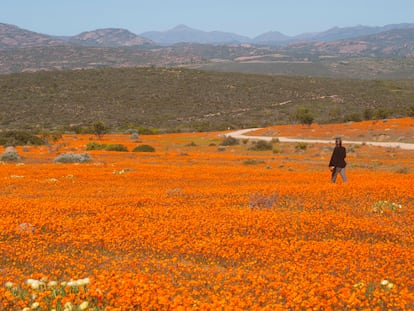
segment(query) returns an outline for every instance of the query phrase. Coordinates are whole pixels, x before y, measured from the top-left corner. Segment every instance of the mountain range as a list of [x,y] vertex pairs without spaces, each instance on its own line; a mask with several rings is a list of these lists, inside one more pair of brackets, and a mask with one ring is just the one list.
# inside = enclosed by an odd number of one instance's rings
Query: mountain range
[[377,27],[366,26],[344,27],[346,28],[335,27],[319,33],[307,33],[294,36],[288,36],[276,31],[270,31],[253,38],[228,32],[216,31],[212,31],[208,32],[191,28],[184,25],[179,25],[167,31],[152,31],[139,34],[135,34],[125,29],[114,28],[100,29],[92,31],[86,31],[74,36],[63,37],[41,34],[12,25],[8,24],[0,23],[0,50],[34,46],[53,46],[69,44],[83,46],[118,47],[147,46],[160,46],[173,45],[179,43],[222,44],[247,44],[277,46],[285,46],[289,44],[300,42],[330,42],[339,40],[350,39],[368,35],[378,34],[392,30],[414,29],[414,23],[408,23],[394,24]]
[[359,26],[344,28],[335,27],[323,32],[290,37],[276,31],[268,32],[251,39],[245,36],[219,31],[208,32],[192,29],[182,24],[164,32],[148,32],[138,35],[125,29],[109,28],[83,32],[75,36],[63,37],[41,34],[12,25],[0,23],[0,74],[45,70],[66,70],[100,68],[114,68],[159,66],[164,67],[183,66],[196,69],[279,75],[296,75],[367,79],[414,79],[414,24],[397,24],[380,27]]

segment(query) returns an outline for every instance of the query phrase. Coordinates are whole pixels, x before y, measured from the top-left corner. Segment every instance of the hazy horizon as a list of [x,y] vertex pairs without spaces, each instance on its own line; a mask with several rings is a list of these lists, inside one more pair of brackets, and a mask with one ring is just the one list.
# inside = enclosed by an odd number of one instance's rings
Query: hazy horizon
[[321,32],[336,27],[352,27],[360,25],[365,26],[380,27],[390,24],[413,23],[414,0],[396,0],[392,1],[382,0],[367,0],[363,2],[355,0],[338,3],[326,0],[317,0],[313,1],[299,0],[294,1],[260,0],[254,2],[242,0],[236,1],[226,1],[212,0],[208,2],[193,0],[181,0],[166,2],[160,0],[148,1],[118,0],[92,0],[88,1],[78,0],[67,2],[48,0],[41,0],[34,2],[27,0],[2,0],[2,8],[0,12],[0,22],[14,25],[18,27],[40,33],[59,36],[73,36],[85,31],[107,28],[119,28],[126,29],[136,34],[152,31],[167,31],[179,25],[185,25],[190,28],[208,32],[219,31],[232,33],[253,38],[269,31],[276,31],[288,36],[294,36],[306,33]]

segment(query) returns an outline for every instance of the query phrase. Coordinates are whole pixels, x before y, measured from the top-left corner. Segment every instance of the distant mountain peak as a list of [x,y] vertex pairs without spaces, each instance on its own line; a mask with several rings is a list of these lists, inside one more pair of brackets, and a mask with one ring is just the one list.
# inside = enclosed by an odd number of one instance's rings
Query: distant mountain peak
[[78,35],[71,37],[69,41],[70,43],[74,44],[90,46],[110,46],[114,47],[129,46],[138,46],[146,44],[154,44],[151,40],[144,38],[134,34],[126,29],[116,28],[106,28],[104,29],[99,29],[92,31],[83,32]]
[[252,39],[247,37],[227,32],[217,31],[209,31],[209,32],[191,28],[183,24],[180,24],[167,31],[154,31],[142,33],[141,36],[148,38],[158,43],[167,45],[188,42],[194,43],[209,44],[245,43],[248,42]]
[[193,29],[183,24],[178,24],[180,25],[177,25],[170,30],[193,30]]

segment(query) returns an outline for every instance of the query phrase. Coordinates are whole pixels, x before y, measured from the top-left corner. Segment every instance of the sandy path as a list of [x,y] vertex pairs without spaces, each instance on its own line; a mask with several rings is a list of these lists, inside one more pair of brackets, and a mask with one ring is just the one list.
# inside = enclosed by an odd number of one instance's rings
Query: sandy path
[[[334,142],[331,140],[307,139],[301,139],[282,137],[257,136],[250,136],[245,134],[252,131],[259,129],[257,128],[252,128],[250,129],[245,129],[232,132],[223,135],[227,137],[229,136],[238,139],[244,139],[261,140],[270,141],[273,139],[277,139],[281,142],[299,142],[316,143],[331,144]],[[393,142],[383,142],[361,141],[357,141],[343,140],[343,144],[362,144],[376,146],[384,147],[399,148],[409,150],[414,150],[414,144],[407,143]]]

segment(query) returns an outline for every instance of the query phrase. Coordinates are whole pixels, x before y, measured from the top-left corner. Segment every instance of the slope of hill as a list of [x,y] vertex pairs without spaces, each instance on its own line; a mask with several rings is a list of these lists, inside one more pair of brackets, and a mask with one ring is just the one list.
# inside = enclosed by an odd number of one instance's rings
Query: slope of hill
[[96,121],[101,120],[113,129],[126,128],[130,126],[143,126],[160,128],[166,131],[192,130],[220,130],[229,128],[261,127],[272,124],[290,123],[298,121],[297,113],[303,111],[312,115],[315,123],[335,122],[373,118],[400,117],[413,113],[414,81],[372,81],[324,79],[304,77],[279,77],[259,75],[209,72],[183,69],[149,68],[102,69],[69,71],[57,71],[0,75],[0,128],[59,128],[75,124],[82,126],[87,126]]
[[[198,69],[279,75],[316,76],[365,79],[414,79],[414,28],[410,28],[413,24],[390,25],[373,29],[362,26],[348,29],[336,28],[320,34],[321,38],[333,38],[337,35],[348,36],[358,33],[365,33],[374,31],[378,33],[352,39],[324,42],[310,42],[317,34],[306,34],[307,41],[288,45],[272,46],[272,40],[290,40],[279,32],[271,32],[264,34],[257,39],[263,44],[268,42],[268,46],[248,44],[213,44],[183,43],[166,46],[155,46],[154,42],[123,29],[104,29],[87,32],[68,38],[55,38],[26,31],[10,25],[0,24],[0,74],[28,71],[65,69],[66,70],[109,67],[166,66],[186,66]],[[221,38],[227,42],[240,40],[231,34],[213,32],[207,33],[193,30],[182,25],[173,29],[186,41],[191,41],[198,34],[206,40]],[[383,29],[392,29],[385,32],[378,32]]]
[[64,45],[67,43],[63,40],[50,36],[37,33],[27,30],[22,29],[13,25],[5,24],[0,22],[0,50],[23,48],[37,46],[51,46]]
[[209,32],[193,29],[184,25],[178,25],[170,30],[164,31],[156,31],[144,32],[140,36],[148,38],[159,44],[164,45],[169,45],[173,44],[186,42],[208,44],[215,44],[238,43],[249,42],[250,38],[231,33],[218,31],[213,31]]
[[392,57],[412,57],[414,54],[414,28],[409,28],[407,29],[391,30],[384,32],[359,37],[352,39],[342,40],[327,42],[319,42],[311,43],[307,42],[292,44],[287,47],[286,50],[292,53],[299,53],[311,55],[336,55],[349,56]]
[[119,29],[111,28],[109,29],[100,29],[93,31],[84,32],[78,35],[70,37],[68,41],[73,44],[77,45],[88,46],[117,47],[124,47],[139,46],[147,44],[148,45],[152,45],[155,43],[150,40],[136,35],[125,29]]

